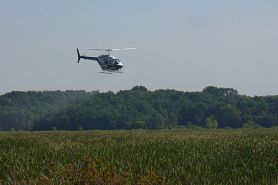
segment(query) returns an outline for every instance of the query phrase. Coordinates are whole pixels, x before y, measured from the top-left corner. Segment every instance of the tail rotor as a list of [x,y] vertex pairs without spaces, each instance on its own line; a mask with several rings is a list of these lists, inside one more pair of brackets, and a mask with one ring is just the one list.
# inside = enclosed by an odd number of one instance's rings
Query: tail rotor
[[77,49],[78,59],[77,63],[79,63],[80,59],[80,54],[78,48]]

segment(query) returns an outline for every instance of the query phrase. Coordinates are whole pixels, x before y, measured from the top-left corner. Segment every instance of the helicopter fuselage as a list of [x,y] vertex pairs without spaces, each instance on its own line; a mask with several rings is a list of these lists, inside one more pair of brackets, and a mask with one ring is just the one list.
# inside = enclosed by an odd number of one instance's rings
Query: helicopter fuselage
[[102,69],[103,70],[109,70],[113,71],[115,70],[119,70],[124,67],[123,66],[123,65],[121,61],[113,56],[109,55],[100,55],[100,56],[96,58],[98,58],[98,62]]
[[92,60],[97,61],[103,71],[118,71],[122,69],[123,67],[123,65],[121,61],[113,56],[109,55],[101,55],[97,57],[92,57],[84,56],[80,55],[78,50],[77,48],[78,59],[78,63],[81,58],[84,59]]

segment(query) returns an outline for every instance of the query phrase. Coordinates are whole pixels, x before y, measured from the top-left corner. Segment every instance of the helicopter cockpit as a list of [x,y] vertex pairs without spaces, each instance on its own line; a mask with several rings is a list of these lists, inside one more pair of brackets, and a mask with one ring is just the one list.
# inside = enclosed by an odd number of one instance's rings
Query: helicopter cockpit
[[118,64],[120,64],[120,60],[119,59],[115,59],[114,58],[113,63],[117,65]]
[[119,65],[121,63],[119,59],[118,59],[113,56],[107,55],[103,55],[99,57],[103,62],[103,64],[110,65]]

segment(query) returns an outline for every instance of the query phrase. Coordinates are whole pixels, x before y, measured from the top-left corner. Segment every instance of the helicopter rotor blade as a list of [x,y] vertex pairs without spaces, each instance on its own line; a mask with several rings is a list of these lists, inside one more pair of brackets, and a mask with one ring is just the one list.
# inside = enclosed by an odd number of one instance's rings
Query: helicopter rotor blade
[[112,51],[116,51],[129,50],[133,50],[138,48],[128,48],[114,49],[98,49],[100,48],[96,49],[92,49],[88,48],[90,49],[79,49],[82,50],[93,50],[104,51],[108,51],[108,52]]
[[79,49],[82,50],[93,50],[106,51],[106,49]]
[[133,50],[138,48],[122,48],[120,49],[109,49],[112,51],[116,51],[129,50]]

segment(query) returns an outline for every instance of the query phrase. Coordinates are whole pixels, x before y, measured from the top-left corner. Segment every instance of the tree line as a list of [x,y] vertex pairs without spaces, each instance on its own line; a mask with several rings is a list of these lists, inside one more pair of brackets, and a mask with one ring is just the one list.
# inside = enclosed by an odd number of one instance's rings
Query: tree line
[[0,96],[0,131],[13,130],[78,130],[104,129],[108,130],[113,129],[155,129],[180,127],[195,128],[205,127],[210,128],[230,128],[253,127],[272,127],[278,125],[278,96],[259,96],[251,97],[238,94],[237,90],[230,88],[219,88],[211,86],[207,87],[200,92],[186,92],[174,90],[162,90],[150,91],[143,86],[136,86],[129,90],[122,90],[116,93],[112,92],[102,92],[94,91],[90,92],[80,91],[47,91],[37,92],[33,91],[25,92],[14,91]]

